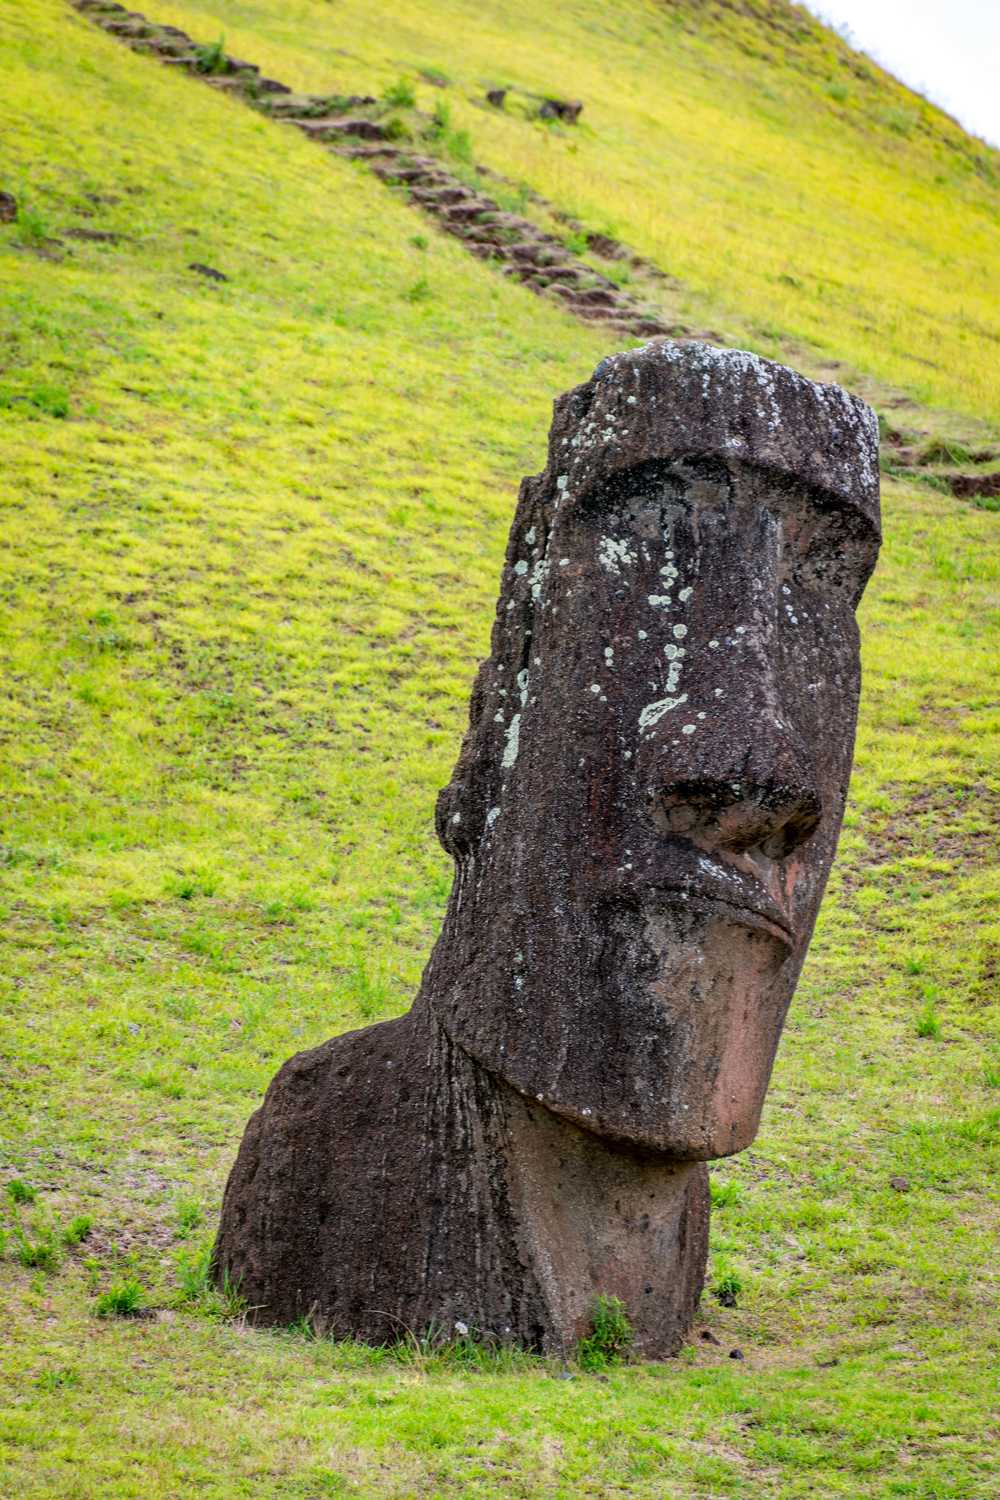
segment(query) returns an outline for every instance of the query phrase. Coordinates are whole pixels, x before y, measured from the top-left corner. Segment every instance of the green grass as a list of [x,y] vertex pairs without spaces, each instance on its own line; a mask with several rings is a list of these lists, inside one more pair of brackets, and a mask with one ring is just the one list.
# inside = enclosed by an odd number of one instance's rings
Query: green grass
[[592,1312],[590,1332],[580,1340],[577,1357],[582,1370],[590,1372],[602,1371],[620,1365],[634,1342],[634,1330],[625,1306],[618,1297],[597,1296]]
[[[995,517],[923,484],[885,483],[886,550],[862,613],[866,684],[846,833],[754,1147],[713,1172],[712,1287],[740,1287],[732,1308],[707,1293],[692,1343],[672,1364],[584,1370],[432,1338],[381,1351],[249,1328],[237,1294],[213,1292],[205,1273],[223,1182],[245,1120],[289,1052],[408,1006],[442,912],[450,870],[431,833],[433,798],[456,756],[475,661],[484,652],[517,478],[540,465],[552,395],[588,374],[608,343],[446,241],[370,176],[203,86],[132,55],[51,0],[31,0],[3,14],[2,185],[33,206],[45,240],[0,225],[3,781],[0,845],[0,1178],[31,1187],[0,1196],[5,1333],[0,1368],[0,1465],[5,1496],[354,1495],[987,1497],[991,1492],[1000,1067],[996,655],[1000,602]],[[388,12],[376,68],[376,21],[347,6],[337,42],[357,55],[329,68],[304,22],[326,8],[295,4],[154,11],[294,82],[382,86],[431,68],[468,80],[492,11],[449,40],[447,6]],[[896,380],[929,324],[943,374],[931,393],[971,424],[985,409],[975,338],[961,354],[947,334],[956,287],[977,285],[962,261],[945,274],[934,245],[973,222],[968,193],[956,186],[950,214],[928,214],[911,253],[926,252],[921,320],[886,343],[883,310],[859,291],[830,309],[823,337],[844,358]],[[497,56],[524,85],[553,34],[618,57],[622,39],[580,29],[598,13],[577,3],[531,30],[514,7]],[[698,101],[695,66],[728,68],[732,50],[714,19],[676,35],[676,71],[630,80],[665,111]],[[581,161],[631,160],[625,122],[605,141],[593,61],[580,85],[597,143],[580,132]],[[505,125],[455,100],[454,119],[501,166]],[[731,214],[723,178],[704,177],[706,266],[721,252],[717,224]],[[874,216],[870,276],[888,277],[900,248]],[[98,1297],[142,1287],[144,1317],[98,1316]],[[764,293],[737,256],[727,300],[749,312]],[[766,317],[797,337],[811,302],[768,301]],[[727,108],[735,119],[761,66],[744,56]],[[580,179],[551,170],[544,191],[574,208]],[[66,239],[77,224],[121,232],[117,245]],[[766,85],[791,95],[806,85],[791,63]],[[835,165],[845,147],[833,113],[822,123]],[[901,153],[946,149],[887,129]],[[196,260],[230,277],[215,285],[187,269]],[[694,212],[677,182],[678,237]],[[742,161],[749,195],[772,191]],[[31,393],[63,391],[65,412]],[[765,127],[748,112],[747,150]]]
[[144,1298],[143,1290],[139,1282],[134,1278],[128,1278],[114,1284],[96,1297],[94,1304],[95,1315],[100,1318],[129,1317],[135,1316],[141,1309]]

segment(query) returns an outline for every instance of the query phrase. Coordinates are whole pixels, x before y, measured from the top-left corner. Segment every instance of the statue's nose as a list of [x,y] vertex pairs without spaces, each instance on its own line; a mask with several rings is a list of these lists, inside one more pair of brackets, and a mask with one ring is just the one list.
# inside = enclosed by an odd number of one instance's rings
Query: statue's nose
[[812,761],[804,743],[791,726],[778,723],[748,738],[730,729],[702,735],[702,744],[682,743],[663,751],[649,778],[649,808],[655,824],[665,835],[687,837],[704,849],[742,853],[758,850],[771,859],[784,859],[813,835],[822,816],[822,802]]

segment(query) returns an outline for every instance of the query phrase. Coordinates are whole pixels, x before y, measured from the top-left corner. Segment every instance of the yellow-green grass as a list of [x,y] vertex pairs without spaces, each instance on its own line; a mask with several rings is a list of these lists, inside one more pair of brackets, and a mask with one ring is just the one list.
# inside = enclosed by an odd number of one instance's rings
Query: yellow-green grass
[[[834,357],[937,405],[994,420],[1000,415],[998,265],[1000,261],[1000,152],[965,135],[952,121],[784,0],[759,0],[752,6],[653,0],[576,0],[541,8],[532,0],[441,0],[372,5],[369,0],[216,0],[211,5],[159,0],[149,11],[203,39],[224,34],[230,49],[299,89],[380,92],[401,75],[413,78],[423,107],[447,101],[455,128],[468,130],[476,158],[577,213],[589,228],[615,231],[683,283],[690,316],[711,317],[767,353],[791,335],[817,360]],[[525,95],[552,93],[585,101],[579,126],[554,128],[525,115],[538,108]],[[497,82],[516,89],[503,113],[483,104],[484,88]],[[446,90],[421,82],[420,67],[450,78]]]
[[[996,749],[997,519],[925,487],[886,485],[886,552],[863,609],[866,688],[848,828],[754,1149],[716,1169],[711,1279],[742,1282],[736,1309],[706,1296],[699,1336],[677,1362],[592,1376],[526,1358],[374,1351],[246,1329],[203,1290],[199,1273],[241,1127],[278,1064],[293,1050],[407,1006],[441,914],[449,868],[431,833],[432,800],[457,750],[474,663],[484,649],[516,478],[541,463],[550,396],[588,373],[607,343],[438,236],[371,177],[219,95],[129,53],[51,0],[30,0],[0,20],[5,52],[0,186],[15,191],[33,215],[0,230],[3,753],[0,1178],[28,1184],[35,1201],[3,1200],[0,1492],[8,1496],[338,1495],[985,1497],[994,1492],[996,1159],[1000,1131],[996,829],[1000,787]],[[94,1297],[136,1276],[157,1319],[96,1318]],[[65,238],[75,224],[129,235],[114,246]],[[81,1214],[93,1225],[75,1247],[60,1235]],[[231,278],[216,285],[186,268],[197,260]]]

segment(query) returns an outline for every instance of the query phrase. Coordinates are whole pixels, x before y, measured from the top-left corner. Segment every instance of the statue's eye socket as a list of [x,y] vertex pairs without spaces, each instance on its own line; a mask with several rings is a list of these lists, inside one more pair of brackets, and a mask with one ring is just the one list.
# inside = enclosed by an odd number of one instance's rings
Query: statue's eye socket
[[833,512],[819,515],[801,530],[788,550],[785,561],[786,580],[800,587],[811,590],[821,589],[854,601],[860,593],[871,569],[874,554],[872,537],[860,527],[853,525],[843,513]]

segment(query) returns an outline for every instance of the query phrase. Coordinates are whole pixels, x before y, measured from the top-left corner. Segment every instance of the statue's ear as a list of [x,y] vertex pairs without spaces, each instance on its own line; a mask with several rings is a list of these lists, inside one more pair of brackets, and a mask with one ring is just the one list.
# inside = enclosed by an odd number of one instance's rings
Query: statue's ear
[[478,845],[484,829],[488,803],[488,788],[485,784],[482,748],[479,743],[486,693],[487,662],[481,663],[471,697],[469,723],[452,777],[438,795],[435,813],[435,824],[438,837],[445,850],[457,860],[461,860]]
[[435,812],[435,825],[439,840],[445,850],[456,860],[461,860],[467,854],[475,841],[472,831],[472,816],[468,786],[456,776],[438,794]]

